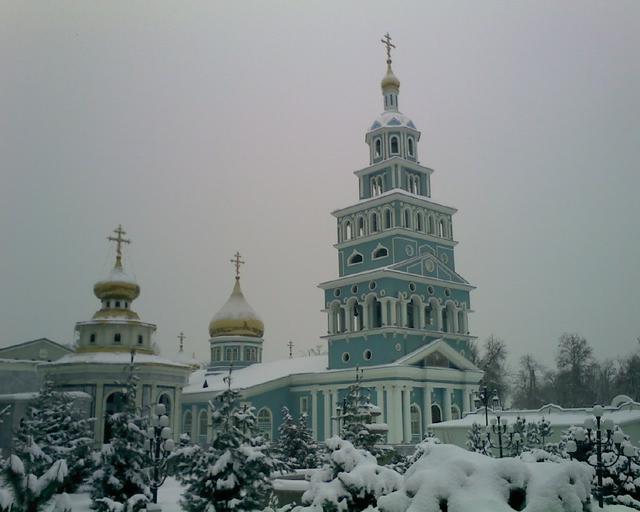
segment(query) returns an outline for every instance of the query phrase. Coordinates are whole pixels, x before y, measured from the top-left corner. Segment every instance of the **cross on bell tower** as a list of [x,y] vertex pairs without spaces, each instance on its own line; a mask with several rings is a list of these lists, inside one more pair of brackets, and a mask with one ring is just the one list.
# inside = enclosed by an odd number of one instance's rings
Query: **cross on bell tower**
[[120,224],[114,231],[117,237],[109,236],[106,238],[110,241],[116,242],[116,261],[115,266],[122,269],[122,244],[130,244],[132,240],[123,238],[126,233]]
[[177,338],[179,341],[179,351],[182,352],[183,352],[183,343],[185,338],[186,340],[186,337],[182,331],[181,331],[177,337]]
[[396,46],[395,45],[391,43],[391,38],[388,32],[387,32],[383,38],[382,37],[381,41],[386,48],[387,58],[387,64],[391,64],[392,60],[391,59],[391,48],[396,48]]

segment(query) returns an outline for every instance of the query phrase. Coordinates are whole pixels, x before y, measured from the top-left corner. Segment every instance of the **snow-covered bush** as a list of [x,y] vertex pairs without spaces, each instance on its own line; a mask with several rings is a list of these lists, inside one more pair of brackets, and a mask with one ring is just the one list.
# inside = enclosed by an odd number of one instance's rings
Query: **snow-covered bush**
[[271,455],[269,446],[259,433],[253,407],[239,405],[239,393],[231,389],[227,389],[210,403],[212,410],[211,420],[215,435],[211,445],[208,449],[197,452],[187,475],[180,478],[187,485],[180,504],[189,512],[220,512],[261,510],[268,506],[272,493],[271,477],[274,471],[282,465]]
[[28,472],[40,474],[47,470],[55,460],[65,459],[69,471],[61,490],[67,492],[74,492],[80,484],[90,476],[93,468],[92,464],[93,436],[92,426],[93,420],[85,418],[75,405],[72,397],[67,393],[55,391],[51,381],[45,381],[37,397],[31,402],[16,434],[14,451],[26,464]]
[[96,455],[96,468],[91,479],[92,493],[91,491],[92,507],[100,511],[119,512],[134,512],[143,508],[151,498],[148,469],[151,465],[148,455],[144,448],[144,441],[146,437],[147,418],[138,414],[136,404],[136,392],[137,380],[131,367],[129,378],[123,391],[122,410],[107,417],[113,438]]
[[401,476],[396,472],[388,468],[378,465],[376,458],[366,450],[356,448],[348,441],[335,437],[326,441],[327,447],[330,451],[328,464],[321,470],[312,475],[309,488],[302,496],[303,506],[294,507],[294,512],[345,511],[354,512],[363,511],[375,506],[378,498],[397,489],[401,481]]
[[498,512],[510,512],[524,509],[528,512],[582,512],[590,496],[591,470],[576,462],[552,463],[526,463],[518,459],[510,458],[496,459],[462,449],[456,446],[431,443],[424,443],[422,456],[408,469],[398,490],[378,499],[377,505],[380,512],[401,512],[410,511],[433,512],[467,512],[475,510]]
[[318,444],[313,438],[312,432],[308,428],[306,420],[306,415],[302,414],[297,423],[291,415],[288,408],[285,405],[282,409],[283,421],[278,430],[279,434],[278,440],[276,444],[276,450],[282,460],[290,469],[313,468],[317,467],[318,463]]
[[54,463],[40,476],[29,472],[20,457],[14,454],[5,461],[0,474],[0,481],[5,489],[4,491],[0,490],[0,510],[15,512],[41,512],[48,508],[52,499],[61,487],[68,473],[67,467],[64,460],[59,460]]
[[491,448],[483,426],[475,422],[474,422],[468,432],[466,444],[468,450],[472,452],[480,453],[484,455],[491,455]]

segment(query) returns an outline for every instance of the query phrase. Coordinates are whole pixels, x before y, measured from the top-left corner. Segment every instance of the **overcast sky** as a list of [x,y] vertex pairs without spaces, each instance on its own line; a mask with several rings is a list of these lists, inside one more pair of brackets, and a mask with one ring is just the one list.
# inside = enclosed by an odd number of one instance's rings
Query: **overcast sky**
[[394,70],[401,81],[400,108],[421,129],[420,162],[432,168],[432,199],[459,209],[454,219],[457,270],[478,288],[472,294],[471,332],[481,339],[493,333],[506,341],[513,363],[526,351],[551,364],[559,335],[576,331],[589,339],[598,357],[615,357],[637,349],[640,332],[639,164],[640,160],[640,1],[617,1],[347,2],[35,1],[0,1],[0,347],[44,336],[60,342],[71,342],[75,322],[89,319],[99,305],[91,287],[111,269],[114,251],[105,238],[121,222],[133,241],[124,258],[143,289],[134,306],[144,320],[158,324],[157,339],[165,355],[176,351],[178,331],[185,331],[187,349],[207,359],[209,318],[223,305],[233,286],[232,254],[239,249],[245,260],[242,282],[246,297],[266,322],[265,359],[285,358],[290,338],[298,352],[317,345],[327,328],[318,283],[337,276],[336,229],[330,211],[357,201],[357,181],[352,172],[369,164],[363,133],[383,107],[379,84],[386,68],[381,36],[388,30],[395,41]]

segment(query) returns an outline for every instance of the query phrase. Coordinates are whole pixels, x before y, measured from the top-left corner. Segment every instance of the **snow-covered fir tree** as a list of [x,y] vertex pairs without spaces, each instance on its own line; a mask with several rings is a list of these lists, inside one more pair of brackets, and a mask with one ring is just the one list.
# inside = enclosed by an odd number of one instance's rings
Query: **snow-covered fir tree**
[[138,413],[136,401],[137,378],[134,373],[133,356],[127,380],[121,395],[120,412],[112,414],[107,418],[112,434],[111,442],[104,445],[96,458],[97,470],[93,473],[91,481],[92,487],[91,497],[93,508],[102,511],[111,511],[123,508],[124,512],[140,511],[151,498],[148,469],[151,465],[148,455],[144,448],[144,442],[146,437],[147,419]]
[[313,438],[312,432],[308,428],[305,414],[301,415],[297,423],[293,418],[288,408],[285,405],[282,409],[283,421],[278,430],[279,436],[276,446],[276,450],[279,455],[281,460],[291,469],[312,468],[316,467],[318,463],[318,444]]
[[51,502],[55,494],[59,492],[68,473],[67,466],[63,459],[57,460],[39,476],[31,472],[19,456],[13,454],[3,463],[0,473],[0,480],[8,492],[4,492],[0,488],[0,511],[5,512],[41,512],[50,509]]
[[211,419],[214,435],[211,446],[197,454],[191,468],[190,474],[183,478],[186,488],[181,501],[183,508],[189,512],[200,512],[211,511],[220,512],[261,510],[268,506],[272,493],[271,476],[280,463],[272,455],[268,444],[258,431],[253,407],[239,404],[240,394],[230,387],[231,376],[224,378],[230,386],[210,403],[212,412]]
[[468,432],[466,444],[468,451],[475,452],[485,455],[491,455],[491,448],[489,444],[489,441],[486,435],[485,428],[478,423],[474,422]]
[[56,391],[53,382],[46,380],[36,398],[31,402],[15,436],[15,454],[19,456],[26,465],[29,473],[42,474],[57,460],[64,459],[69,469],[61,490],[65,492],[72,492],[91,475],[93,464],[92,454],[93,448],[93,434],[92,427],[93,419],[84,418],[82,413],[75,405],[72,397],[67,393]]
[[384,437],[380,430],[371,426],[376,423],[376,418],[380,413],[379,409],[374,405],[370,401],[368,392],[364,390],[361,385],[362,375],[362,370],[356,369],[356,379],[355,383],[349,386],[347,395],[344,401],[344,406],[341,417],[341,430],[340,437],[352,443],[355,447],[364,449],[377,456],[383,453],[382,445]]

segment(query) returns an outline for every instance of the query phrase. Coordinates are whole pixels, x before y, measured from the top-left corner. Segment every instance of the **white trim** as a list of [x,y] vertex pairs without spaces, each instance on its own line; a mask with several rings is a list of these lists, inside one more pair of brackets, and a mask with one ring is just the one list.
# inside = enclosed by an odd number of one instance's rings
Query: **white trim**
[[[423,241],[434,242],[452,248],[458,245],[458,241],[436,237],[425,232],[413,231],[413,230],[398,226],[393,227],[371,234],[366,237],[369,242],[377,239],[384,238],[391,236],[398,236],[405,237],[408,235]],[[364,237],[359,239],[353,239],[345,240],[333,244],[333,247],[337,249],[342,249],[354,245],[358,245],[362,243]]]
[[261,429],[259,423],[259,417],[262,412],[267,412],[269,416],[269,431],[267,432],[268,436],[268,441],[273,441],[273,414],[269,407],[264,406],[259,410],[257,411],[256,416],[256,426],[260,432],[265,432],[265,430]]
[[338,217],[354,214],[363,210],[396,200],[406,202],[419,207],[427,207],[439,213],[452,215],[459,211],[455,208],[439,204],[432,201],[427,196],[412,194],[407,190],[396,187],[376,197],[363,199],[350,206],[332,211],[331,215]]
[[[351,254],[347,259],[347,266],[353,266],[362,264],[364,261],[364,255],[358,251],[354,249]],[[350,261],[357,255],[359,255],[361,259],[361,261],[355,262]]]
[[[372,250],[371,255],[371,259],[373,260],[377,260],[387,258],[390,256],[390,252],[388,248],[382,244],[378,243],[378,245]],[[386,252],[386,254],[382,256],[376,256],[375,253],[383,248]]]

